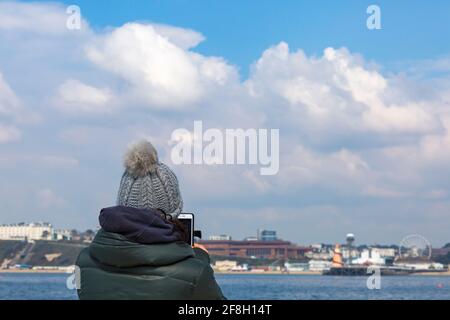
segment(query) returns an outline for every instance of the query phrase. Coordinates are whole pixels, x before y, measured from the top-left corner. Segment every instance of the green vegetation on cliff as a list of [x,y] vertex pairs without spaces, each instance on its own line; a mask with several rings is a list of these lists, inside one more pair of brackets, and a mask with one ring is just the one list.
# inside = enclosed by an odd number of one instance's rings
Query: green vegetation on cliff
[[80,242],[58,241],[35,241],[34,243],[19,241],[0,240],[0,266],[5,259],[12,260],[9,264],[24,264],[32,266],[67,266],[75,264],[75,262],[81,250],[87,246],[87,244]]
[[0,266],[3,260],[6,259],[11,259],[17,255],[20,251],[24,249],[26,242],[22,241],[8,240],[0,240]]

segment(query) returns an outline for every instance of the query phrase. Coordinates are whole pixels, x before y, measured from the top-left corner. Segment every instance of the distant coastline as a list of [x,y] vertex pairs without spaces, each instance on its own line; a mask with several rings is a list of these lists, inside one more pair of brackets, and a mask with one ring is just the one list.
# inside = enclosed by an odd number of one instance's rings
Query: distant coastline
[[46,270],[41,269],[37,270],[31,269],[0,269],[0,274],[5,273],[34,273],[32,274],[39,273],[45,273],[64,274],[69,274],[71,273],[63,270],[45,269]]
[[[242,271],[237,272],[227,271],[216,271],[215,274],[218,275],[311,275],[320,276],[323,274],[318,271],[297,271],[288,273],[279,271],[266,271],[262,272]],[[28,274],[26,273],[35,274],[39,273],[48,274],[69,274],[71,273],[63,270],[47,269],[29,269],[25,270],[17,269],[0,269],[0,274],[11,273],[15,273]],[[410,274],[412,276],[450,276],[450,270],[445,272],[418,272]]]
[[226,275],[233,274],[237,275],[241,274],[264,275],[321,275],[323,274],[319,271],[293,271],[289,272],[275,271],[265,271],[261,272],[247,271],[216,271],[213,273],[218,274],[228,274]]

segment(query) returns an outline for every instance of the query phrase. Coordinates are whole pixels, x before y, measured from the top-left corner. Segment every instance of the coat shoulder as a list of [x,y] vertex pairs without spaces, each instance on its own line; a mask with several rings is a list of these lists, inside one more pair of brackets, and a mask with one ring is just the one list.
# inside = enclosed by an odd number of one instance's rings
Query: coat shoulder
[[80,299],[222,299],[223,297],[214,277],[214,273],[209,263],[209,255],[197,254],[172,264],[152,266],[146,265],[131,267],[114,267],[103,264],[93,258],[89,247],[82,250],[79,255],[76,264],[81,270],[81,288],[78,292]]

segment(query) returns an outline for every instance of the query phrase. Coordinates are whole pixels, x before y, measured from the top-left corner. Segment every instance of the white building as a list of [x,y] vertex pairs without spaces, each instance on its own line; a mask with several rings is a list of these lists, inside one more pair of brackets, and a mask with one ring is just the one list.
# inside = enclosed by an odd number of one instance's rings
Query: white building
[[223,234],[221,235],[213,235],[209,236],[208,240],[219,241],[228,241],[232,240],[232,237],[228,235]]
[[54,232],[52,224],[46,223],[29,223],[31,224],[19,223],[21,224],[0,225],[0,240],[52,240]]
[[396,255],[396,249],[392,248],[379,248],[375,247],[371,250],[374,251],[378,252],[381,257],[395,257]]
[[52,237],[56,240],[72,240],[72,234],[71,230],[67,229],[63,229],[59,230],[55,230],[54,233],[54,237]]
[[372,250],[366,249],[364,250],[363,250],[360,257],[355,259],[352,259],[351,263],[353,264],[362,265],[364,264],[369,265],[385,265],[387,261],[383,258],[382,258],[379,252],[379,251],[371,249]]
[[241,264],[243,265],[238,265],[232,268],[231,271],[235,272],[239,272],[250,271],[249,265],[247,264]]
[[430,271],[435,270],[439,271],[444,270],[444,266],[443,264],[430,261],[399,261],[394,263],[395,266],[409,269],[417,271]]
[[218,271],[229,271],[237,267],[237,262],[232,260],[217,260],[214,265],[214,269]]
[[298,272],[305,271],[309,269],[309,264],[307,263],[290,263],[286,262],[284,265],[286,271],[291,272]]
[[308,263],[310,272],[311,271],[323,271],[330,270],[332,263],[331,261],[325,260],[310,260]]
[[322,249],[323,245],[319,243],[315,243],[317,244],[311,244],[310,246],[312,250],[316,252],[320,252]]
[[305,256],[310,259],[315,260],[328,260],[332,258],[333,254],[333,252],[332,251],[326,252],[327,251],[320,252],[316,252],[310,251],[305,253]]
[[350,254],[352,259],[357,258],[359,257],[359,253],[357,249],[356,248],[352,248],[350,251],[348,248],[345,247],[341,249],[343,259],[349,259],[350,256]]

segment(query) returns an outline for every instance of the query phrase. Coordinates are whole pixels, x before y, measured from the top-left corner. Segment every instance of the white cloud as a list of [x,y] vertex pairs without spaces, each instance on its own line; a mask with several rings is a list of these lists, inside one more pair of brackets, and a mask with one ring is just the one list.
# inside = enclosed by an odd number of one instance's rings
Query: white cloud
[[18,141],[21,137],[21,132],[15,125],[2,123],[4,121],[13,122],[19,118],[20,118],[23,110],[19,99],[15,93],[11,88],[3,77],[2,73],[0,73],[0,138],[0,144],[10,142]]
[[33,159],[39,163],[46,166],[54,168],[72,168],[76,167],[80,164],[79,163],[78,159],[69,156],[49,155],[46,155],[42,156],[32,156],[31,159]]
[[422,158],[426,161],[434,162],[437,160],[448,162],[450,161],[450,115],[441,118],[444,125],[444,132],[440,134],[426,135],[421,138],[419,142],[419,147],[418,151]]
[[191,48],[195,47],[203,41],[205,40],[205,37],[200,33],[190,29],[176,27],[168,25],[160,24],[152,24],[154,23],[148,25],[150,25],[154,28],[156,32],[162,36],[167,38],[170,42],[183,49],[187,50]]
[[68,113],[92,113],[94,114],[109,113],[113,111],[115,106],[114,95],[108,88],[104,88],[100,89],[92,86],[87,85],[77,80],[69,79],[60,86],[58,92],[58,96],[54,106]]
[[47,209],[51,208],[60,207],[64,205],[65,204],[65,200],[61,197],[57,195],[54,191],[48,188],[44,188],[44,189],[39,190],[36,195],[38,203],[38,205],[42,208]]
[[[81,32],[69,32],[65,26],[65,6],[46,3],[24,3],[2,2],[0,6],[0,40],[8,42],[8,50],[2,50],[0,60],[9,62],[0,79],[0,142],[18,140],[23,130],[22,142],[1,149],[0,163],[6,174],[20,174],[24,164],[31,172],[41,172],[45,169],[78,169],[65,172],[74,175],[69,188],[87,203],[80,204],[88,213],[96,209],[87,206],[91,195],[85,180],[98,184],[107,195],[116,176],[120,178],[122,152],[129,141],[142,136],[151,137],[166,163],[170,149],[166,143],[175,128],[191,128],[194,120],[202,120],[206,127],[229,128],[280,128],[280,173],[272,177],[260,177],[257,166],[175,166],[188,205],[208,202],[228,215],[226,206],[242,207],[239,212],[248,212],[248,221],[253,221],[259,205],[271,208],[263,213],[273,221],[281,207],[291,205],[290,220],[300,219],[296,208],[306,201],[316,201],[322,210],[314,211],[319,216],[343,218],[348,226],[358,215],[357,209],[348,217],[340,202],[374,201],[370,197],[386,199],[394,213],[404,199],[421,201],[424,209],[429,202],[448,197],[450,164],[450,78],[444,76],[429,83],[408,76],[381,72],[377,66],[345,48],[326,48],[320,56],[308,56],[301,50],[291,51],[284,41],[265,50],[252,67],[249,78],[241,83],[237,69],[223,58],[198,54],[195,49],[205,37],[197,31],[165,25],[134,23],[98,31],[92,29],[85,23]],[[32,112],[40,113],[44,121],[25,127],[19,126],[21,119]],[[432,71],[448,71],[448,63],[443,61],[432,63]],[[59,182],[64,178],[55,170],[48,178]],[[376,212],[370,204],[361,204],[361,211]],[[307,215],[310,223],[321,220],[311,213]],[[52,198],[53,192],[48,190],[40,196]],[[86,221],[94,218],[86,213]]]
[[[61,35],[66,34],[71,31],[66,27],[66,22],[69,16],[65,11],[66,7],[64,5],[55,3],[47,3],[43,4],[37,3],[24,3],[13,1],[2,1],[0,4],[0,31],[11,32],[23,32],[35,34],[50,35]],[[87,28],[87,24],[85,20],[82,20],[82,30]]]
[[432,189],[434,190],[427,191],[424,196],[425,196],[426,199],[431,199],[436,200],[434,199],[440,200],[438,199],[443,199],[447,198],[449,194],[447,190],[441,189]]
[[[192,107],[209,93],[212,88],[225,86],[229,81],[237,80],[236,70],[221,58],[207,57],[185,50],[186,46],[195,44],[199,42],[198,35],[192,36],[192,31],[165,27],[155,27],[151,25],[129,23],[102,36],[98,36],[95,40],[88,44],[86,50],[88,58],[98,66],[114,74],[127,83],[128,87],[127,92],[122,92],[125,100],[130,99],[150,108],[181,109],[188,107]],[[188,40],[182,40],[184,31]],[[181,42],[182,47],[176,46]],[[169,33],[169,37],[163,35]],[[163,34],[157,32],[162,30]]]
[[0,75],[0,116],[12,116],[16,115],[20,108],[20,103],[19,99],[11,88],[5,80],[1,72]]
[[36,168],[40,169],[44,168],[55,169],[71,169],[75,168],[79,166],[79,160],[75,158],[70,156],[56,155],[43,155],[27,153],[23,154],[9,153],[2,153],[0,159],[0,168],[9,168],[13,167],[22,168],[25,166],[29,168]]
[[0,124],[0,144],[10,142],[16,141],[20,140],[21,136],[21,132],[16,127],[9,125],[4,125]]
[[272,103],[277,96],[289,103],[289,108],[285,107],[287,112],[297,116],[292,119],[304,118],[314,122],[321,123],[325,122],[330,128],[334,126],[348,130],[403,133],[430,132],[438,128],[438,121],[427,105],[411,102],[404,102],[408,97],[402,92],[400,101],[389,101],[392,94],[389,90],[401,90],[391,86],[391,82],[372,67],[366,66],[362,58],[351,53],[345,48],[340,49],[326,48],[322,57],[308,57],[300,50],[291,53],[287,44],[282,42],[277,45],[266,50],[254,66],[250,78],[246,83],[249,93],[253,96],[266,99]]
[[440,170],[450,165],[450,115],[441,115],[441,121],[444,127],[441,133],[423,135],[418,137],[417,140],[412,143],[395,146],[381,148],[378,154],[383,160],[386,167],[395,168],[397,163],[400,168],[412,170],[416,174],[428,169],[435,168]]
[[398,63],[397,68],[406,73],[412,77],[426,77],[431,74],[435,76],[440,76],[443,74],[450,72],[450,57],[447,53],[447,55],[442,57],[431,59],[427,59],[407,61],[402,61]]
[[286,154],[281,154],[281,159],[284,159],[280,165],[280,172],[276,177],[274,189],[284,193],[291,191],[296,192],[301,189],[322,187],[329,188],[337,193],[358,194],[361,187],[372,179],[372,170],[367,162],[357,153],[344,149],[335,152],[327,153],[319,152],[312,150],[298,144]]
[[400,198],[409,196],[411,195],[405,192],[399,191],[372,185],[368,185],[363,191],[363,194],[375,197],[388,198]]

